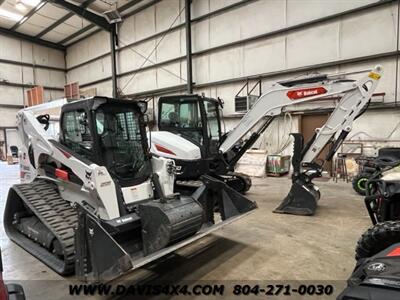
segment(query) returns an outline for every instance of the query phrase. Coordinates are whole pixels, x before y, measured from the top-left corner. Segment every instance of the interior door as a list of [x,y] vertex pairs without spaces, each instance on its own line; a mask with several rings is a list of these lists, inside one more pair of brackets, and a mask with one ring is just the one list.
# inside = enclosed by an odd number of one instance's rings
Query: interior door
[[10,145],[11,146],[17,146],[19,150],[20,148],[21,150],[21,142],[18,135],[17,129],[14,129],[8,128],[5,130],[7,141],[7,155],[11,155]]

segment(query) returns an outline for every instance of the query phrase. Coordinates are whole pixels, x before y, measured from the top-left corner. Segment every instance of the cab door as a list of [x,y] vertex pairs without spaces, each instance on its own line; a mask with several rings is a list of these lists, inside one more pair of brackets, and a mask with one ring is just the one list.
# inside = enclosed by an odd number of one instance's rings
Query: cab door
[[208,156],[217,154],[218,152],[220,142],[221,138],[221,132],[219,112],[219,103],[214,100],[209,99],[205,98],[203,102],[203,106],[205,119],[204,123],[206,124],[205,133],[207,142]]

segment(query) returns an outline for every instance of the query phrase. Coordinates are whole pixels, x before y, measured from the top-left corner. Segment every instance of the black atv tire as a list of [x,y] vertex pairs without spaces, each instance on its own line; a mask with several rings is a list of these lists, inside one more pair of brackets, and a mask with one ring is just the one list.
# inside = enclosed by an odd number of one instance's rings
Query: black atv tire
[[360,238],[357,243],[356,250],[356,260],[370,257],[382,251],[393,244],[400,242],[400,221],[384,221],[386,222],[379,223],[369,228]]
[[365,196],[367,191],[366,188],[366,184],[372,174],[366,173],[363,173],[359,174],[353,178],[352,183],[353,189],[360,195]]

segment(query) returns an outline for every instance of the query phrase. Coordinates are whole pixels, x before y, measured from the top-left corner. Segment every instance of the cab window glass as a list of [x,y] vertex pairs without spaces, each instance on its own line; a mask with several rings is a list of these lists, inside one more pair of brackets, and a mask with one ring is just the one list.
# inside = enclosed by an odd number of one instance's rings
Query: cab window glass
[[160,122],[162,126],[181,128],[192,128],[197,129],[202,127],[201,117],[199,105],[197,101],[192,101],[182,102],[184,101],[176,103],[162,103],[161,108],[160,118]]
[[90,130],[89,123],[86,112],[82,110],[78,110],[76,111],[66,112],[63,117],[62,126],[63,126],[64,144],[66,146],[76,153],[92,161],[93,159],[93,143],[92,136]]
[[214,102],[210,101],[204,101],[205,105],[207,120],[207,131],[209,136],[212,140],[216,140],[219,141],[219,130],[218,109],[218,104]]

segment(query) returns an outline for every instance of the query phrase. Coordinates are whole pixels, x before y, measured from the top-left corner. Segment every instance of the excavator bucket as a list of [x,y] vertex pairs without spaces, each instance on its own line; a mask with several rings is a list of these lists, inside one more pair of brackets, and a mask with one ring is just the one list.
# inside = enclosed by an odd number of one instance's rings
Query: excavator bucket
[[308,216],[314,214],[317,207],[317,203],[320,197],[320,194],[316,186],[312,183],[305,183],[300,180],[296,180],[296,181],[292,183],[291,189],[280,205],[274,210],[274,213],[282,213],[298,215],[304,215]]
[[277,208],[272,212],[276,213],[280,213],[309,216],[314,214],[317,207],[317,203],[320,197],[320,193],[318,189],[311,181],[312,177],[302,174],[300,166],[303,155],[303,153],[308,150],[307,145],[304,149],[304,140],[302,135],[297,133],[290,134],[294,137],[294,148],[292,161],[293,171],[291,188],[288,194]]

